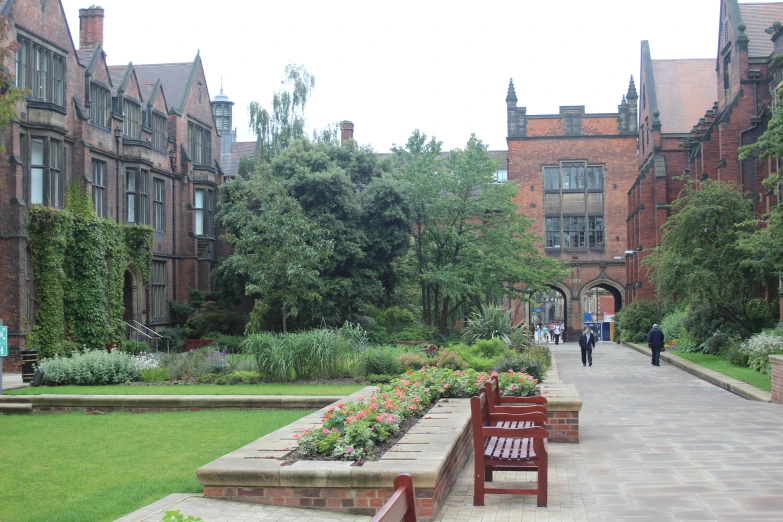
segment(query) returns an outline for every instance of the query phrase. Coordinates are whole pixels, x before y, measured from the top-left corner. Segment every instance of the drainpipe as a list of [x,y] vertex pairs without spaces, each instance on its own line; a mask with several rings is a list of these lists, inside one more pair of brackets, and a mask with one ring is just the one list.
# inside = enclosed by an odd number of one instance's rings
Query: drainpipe
[[120,187],[121,183],[120,158],[120,144],[122,133],[121,127],[115,127],[114,132],[116,147],[116,152],[115,167],[117,175],[115,195],[116,194],[115,200],[116,210],[115,218],[117,223],[121,223],[120,208]]

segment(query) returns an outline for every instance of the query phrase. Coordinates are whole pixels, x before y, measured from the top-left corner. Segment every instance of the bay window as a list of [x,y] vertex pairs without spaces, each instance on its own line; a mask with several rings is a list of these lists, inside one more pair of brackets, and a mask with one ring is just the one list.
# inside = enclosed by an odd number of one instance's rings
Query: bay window
[[604,167],[600,165],[590,165],[584,161],[563,161],[557,166],[547,166],[543,167],[544,195],[545,249],[603,249],[605,245],[604,220]]

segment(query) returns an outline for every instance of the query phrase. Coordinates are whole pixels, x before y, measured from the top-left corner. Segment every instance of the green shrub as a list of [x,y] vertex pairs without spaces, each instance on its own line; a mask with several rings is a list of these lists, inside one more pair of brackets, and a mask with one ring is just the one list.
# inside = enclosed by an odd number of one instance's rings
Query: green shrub
[[[173,352],[180,352],[184,343],[185,338],[185,334],[181,327],[175,327],[166,329],[159,332],[160,335],[169,339],[168,346],[169,350]],[[166,341],[159,341],[159,350],[164,351],[166,348]]]
[[667,342],[670,340],[676,340],[684,336],[686,333],[684,326],[684,322],[687,316],[688,312],[687,308],[680,308],[668,314],[661,320],[660,327]]
[[548,367],[544,359],[540,358],[535,358],[526,353],[516,353],[503,358],[495,364],[493,370],[499,372],[506,372],[510,370],[519,373],[524,373],[529,375],[540,382],[545,377]]
[[424,325],[420,326],[412,326],[392,333],[393,341],[418,341],[433,342],[437,341],[438,333],[435,328]]
[[640,299],[630,304],[625,306],[615,314],[616,335],[619,335],[619,339],[629,342],[640,343],[646,342],[647,335],[653,323],[660,323],[662,318],[662,310],[656,302]]
[[513,326],[511,320],[511,310],[505,309],[499,306],[491,305],[482,307],[480,310],[475,310],[468,319],[464,334],[464,336],[474,342],[480,339],[501,339],[505,344],[510,344],[510,339],[509,337],[513,330]]
[[390,382],[398,377],[398,375],[387,375],[369,374],[365,377],[367,381],[373,383],[386,383]]
[[139,373],[139,365],[135,356],[121,352],[109,353],[104,350],[93,350],[74,354],[70,357],[56,356],[52,358],[43,359],[39,365],[44,371],[44,384],[51,385],[98,385],[119,384],[136,380]]
[[228,384],[254,384],[260,382],[262,376],[257,372],[239,371],[241,372],[234,372],[226,375],[225,378]]
[[172,380],[180,380],[188,378],[191,376],[191,357],[189,356],[190,352],[186,353],[177,353],[167,354],[161,357],[161,366],[167,371],[167,379]]
[[552,358],[551,351],[547,345],[542,345],[534,345],[527,349],[524,353],[532,359],[541,361],[547,370],[551,365]]
[[408,310],[398,306],[393,306],[388,308],[380,310],[375,316],[376,326],[380,327],[392,332],[397,331],[412,326],[416,323],[416,318],[413,313]]
[[769,355],[776,354],[783,354],[783,337],[766,332],[762,332],[747,339],[741,344],[741,350],[748,355],[748,367],[757,371],[768,374],[770,373],[770,368]]
[[404,371],[402,364],[396,360],[396,357],[401,354],[401,350],[394,347],[379,347],[366,350],[362,353],[361,360],[361,371],[362,375],[376,374],[377,375],[398,375]]
[[489,371],[493,369],[495,365],[506,353],[510,353],[512,350],[505,350],[496,356],[490,357],[485,356],[481,350],[476,345],[472,346],[467,346],[463,344],[451,346],[451,349],[458,353],[467,364],[471,368],[477,371]]
[[225,309],[215,302],[211,301],[205,301],[198,309],[196,313],[188,318],[183,327],[184,332],[187,338],[201,338],[208,332],[219,332],[230,335],[242,335],[249,317],[245,314],[236,313]]
[[468,363],[454,350],[440,350],[438,353],[433,362],[437,367],[455,370],[463,370],[469,367]]
[[722,354],[731,364],[738,366],[747,367],[749,364],[749,357],[747,353],[740,349],[739,345],[732,344],[723,351]]
[[209,339],[213,340],[217,350],[227,354],[235,354],[241,352],[239,347],[245,336],[237,335],[228,335],[217,332],[210,332],[201,337],[204,339]]
[[515,327],[509,335],[509,346],[515,350],[522,351],[531,346],[536,345],[533,332],[529,329],[527,325],[520,325],[522,326]]
[[167,377],[167,371],[163,368],[156,368],[152,369],[143,369],[139,371],[138,381],[140,381],[149,383],[165,381]]
[[404,353],[399,355],[394,359],[401,365],[404,371],[413,370],[417,370],[425,366],[430,366],[432,363],[431,359],[420,353]]
[[120,345],[120,350],[127,353],[134,354],[139,354],[147,351],[148,347],[147,343],[141,341],[133,340],[123,340]]
[[493,338],[488,340],[481,339],[476,341],[474,346],[482,356],[489,358],[495,357],[503,354],[507,346],[503,341],[497,338]]

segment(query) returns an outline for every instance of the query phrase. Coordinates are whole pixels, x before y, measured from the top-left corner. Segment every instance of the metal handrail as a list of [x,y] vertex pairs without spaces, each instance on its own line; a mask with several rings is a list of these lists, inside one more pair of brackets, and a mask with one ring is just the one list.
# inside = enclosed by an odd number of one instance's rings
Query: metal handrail
[[128,338],[131,338],[130,330],[135,331],[136,333],[136,341],[140,340],[139,335],[146,339],[140,342],[146,342],[149,348],[152,349],[154,344],[154,350],[158,352],[158,342],[161,338],[166,340],[166,350],[170,352],[170,338],[167,336],[163,336],[138,321],[132,320],[130,321],[143,329],[138,328],[124,320],[123,322],[128,329]]
[[135,324],[147,333],[148,336],[153,337],[160,339],[164,337],[159,334],[159,333],[151,329],[145,325],[135,320],[131,320],[130,322]]

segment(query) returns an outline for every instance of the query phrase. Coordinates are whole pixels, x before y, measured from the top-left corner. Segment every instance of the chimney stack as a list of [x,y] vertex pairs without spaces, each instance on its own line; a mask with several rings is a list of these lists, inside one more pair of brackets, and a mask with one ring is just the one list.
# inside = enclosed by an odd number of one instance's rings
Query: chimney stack
[[341,139],[341,145],[346,143],[349,140],[353,139],[354,129],[354,124],[349,121],[340,121]]
[[98,44],[103,45],[103,32],[104,10],[101,6],[92,5],[88,9],[79,9],[80,23],[80,40],[79,45],[80,49],[96,47]]

